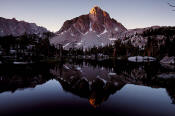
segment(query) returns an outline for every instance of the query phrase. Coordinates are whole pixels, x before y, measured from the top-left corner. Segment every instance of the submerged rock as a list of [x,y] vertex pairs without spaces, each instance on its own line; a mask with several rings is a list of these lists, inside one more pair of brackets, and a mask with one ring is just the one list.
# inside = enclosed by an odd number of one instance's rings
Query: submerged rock
[[174,56],[170,57],[166,56],[160,61],[160,63],[169,64],[175,64],[175,57]]
[[156,76],[159,78],[167,79],[174,78],[175,78],[175,73],[164,73]]

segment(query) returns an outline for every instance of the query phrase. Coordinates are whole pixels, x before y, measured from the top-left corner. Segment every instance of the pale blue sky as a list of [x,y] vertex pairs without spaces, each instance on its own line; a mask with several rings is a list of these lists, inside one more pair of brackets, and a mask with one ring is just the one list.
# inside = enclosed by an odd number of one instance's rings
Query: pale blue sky
[[89,13],[90,9],[94,6],[97,5],[108,12],[112,18],[114,18],[118,21],[122,23],[125,27],[129,29],[146,27],[156,25],[165,26],[175,26],[175,11],[171,11],[174,9],[170,7],[169,7],[167,3],[169,2],[175,4],[175,0],[0,0],[0,17],[11,18],[15,17],[18,20],[24,20],[29,22],[33,22],[41,26],[43,26],[47,28],[52,31],[58,31],[64,22],[66,20],[71,19],[80,15]]

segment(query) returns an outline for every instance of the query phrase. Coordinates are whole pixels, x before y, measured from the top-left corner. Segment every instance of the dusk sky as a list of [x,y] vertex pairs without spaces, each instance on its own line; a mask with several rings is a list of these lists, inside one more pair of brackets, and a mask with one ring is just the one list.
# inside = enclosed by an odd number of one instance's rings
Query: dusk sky
[[167,3],[169,2],[173,4],[175,4],[175,0],[0,0],[0,17],[8,18],[12,18],[14,17],[18,20],[24,20],[24,21],[36,23],[38,25],[46,27],[48,30],[53,31],[58,31],[66,19],[67,20],[79,16],[83,14],[88,14],[90,10],[93,6],[97,5],[109,13],[111,17],[122,23],[125,27],[129,29],[146,27],[155,25],[166,26],[175,26],[175,11],[171,11],[173,10]]

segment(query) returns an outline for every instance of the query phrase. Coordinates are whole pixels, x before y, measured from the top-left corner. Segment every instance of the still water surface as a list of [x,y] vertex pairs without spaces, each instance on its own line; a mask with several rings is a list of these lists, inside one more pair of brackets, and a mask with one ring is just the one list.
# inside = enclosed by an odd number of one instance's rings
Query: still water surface
[[95,61],[70,61],[72,62],[48,64],[44,63],[42,64],[20,65],[0,65],[0,116],[6,115],[43,114],[59,114],[61,113],[74,115],[75,114],[110,114],[132,116],[130,115],[147,116],[175,116],[175,84],[174,69],[165,67],[157,63],[138,64],[126,62],[102,61],[99,62]]

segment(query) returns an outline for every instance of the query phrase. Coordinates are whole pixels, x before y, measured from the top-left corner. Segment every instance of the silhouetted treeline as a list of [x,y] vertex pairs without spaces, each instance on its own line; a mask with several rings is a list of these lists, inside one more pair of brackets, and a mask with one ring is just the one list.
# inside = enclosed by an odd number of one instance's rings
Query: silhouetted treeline
[[10,36],[0,37],[0,49],[1,55],[0,53],[1,60],[8,60],[6,59],[15,60],[21,60],[25,61],[32,60],[38,60],[44,57],[51,57],[55,55],[57,50],[55,47],[50,45],[49,39],[52,35],[52,33],[45,33],[44,36],[40,37],[36,35],[31,35],[25,34],[22,36],[16,37]]

